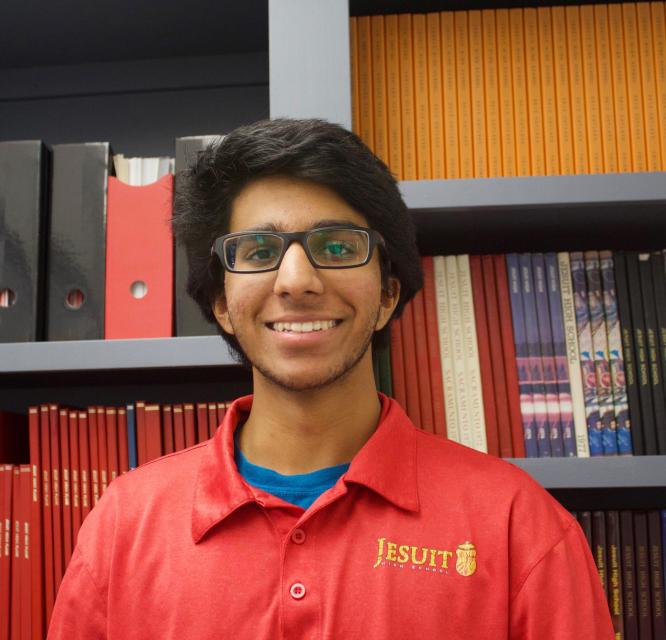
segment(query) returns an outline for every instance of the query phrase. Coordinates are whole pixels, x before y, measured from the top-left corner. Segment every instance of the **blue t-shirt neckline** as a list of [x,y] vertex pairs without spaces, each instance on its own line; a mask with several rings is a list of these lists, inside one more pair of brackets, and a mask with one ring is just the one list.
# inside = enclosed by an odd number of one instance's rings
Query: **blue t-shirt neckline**
[[339,478],[349,469],[350,463],[345,463],[303,474],[284,475],[268,468],[253,464],[248,460],[240,449],[238,440],[242,425],[239,425],[234,436],[234,457],[239,472],[246,482],[251,485],[295,505],[306,509],[323,493],[334,486]]

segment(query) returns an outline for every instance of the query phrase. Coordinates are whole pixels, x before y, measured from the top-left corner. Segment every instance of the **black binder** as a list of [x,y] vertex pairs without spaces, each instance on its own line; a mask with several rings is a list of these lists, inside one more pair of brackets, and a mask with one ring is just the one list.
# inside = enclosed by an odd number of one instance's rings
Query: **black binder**
[[104,339],[104,315],[107,187],[110,164],[110,149],[108,143],[54,144],[53,154],[49,240],[47,270],[48,315],[47,324],[47,340],[61,340]]
[[[186,291],[188,271],[188,262],[185,247],[176,242],[175,255],[175,268],[174,301],[176,316],[176,336],[217,335],[217,325],[207,320],[202,314],[198,306]],[[202,150],[213,141],[220,140],[220,136],[193,136],[177,138],[175,144],[175,193],[178,193],[182,179],[180,172],[185,170],[196,158],[198,152]]]
[[0,342],[23,342],[43,339],[44,315],[43,301],[46,206],[47,152],[41,141],[0,142]]

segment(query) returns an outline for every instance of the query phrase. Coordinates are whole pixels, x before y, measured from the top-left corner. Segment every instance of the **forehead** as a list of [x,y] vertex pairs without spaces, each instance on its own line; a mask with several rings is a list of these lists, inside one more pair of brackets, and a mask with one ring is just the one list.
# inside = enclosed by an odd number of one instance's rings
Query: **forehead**
[[229,232],[233,232],[251,229],[264,229],[271,228],[281,231],[302,231],[320,225],[322,221],[332,222],[350,222],[356,225],[365,227],[369,226],[364,216],[351,207],[333,189],[308,181],[282,176],[273,176],[255,180],[245,187],[233,201]]

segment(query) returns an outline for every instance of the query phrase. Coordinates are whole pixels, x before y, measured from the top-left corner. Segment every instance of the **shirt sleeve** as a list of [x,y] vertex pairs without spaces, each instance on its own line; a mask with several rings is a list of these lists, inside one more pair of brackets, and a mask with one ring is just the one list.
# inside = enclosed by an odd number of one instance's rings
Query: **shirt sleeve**
[[613,640],[614,634],[610,613],[595,564],[583,533],[577,523],[573,521],[561,538],[537,563],[529,573],[511,605],[510,620],[510,640],[579,640],[583,638],[594,640]]
[[106,602],[87,565],[80,550],[76,549],[69,564],[58,593],[47,636],[47,640],[106,640]]

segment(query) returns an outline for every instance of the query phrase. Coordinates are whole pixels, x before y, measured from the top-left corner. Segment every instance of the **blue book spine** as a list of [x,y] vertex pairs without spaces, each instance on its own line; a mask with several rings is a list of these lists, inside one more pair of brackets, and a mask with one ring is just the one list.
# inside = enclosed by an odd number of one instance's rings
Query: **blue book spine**
[[506,258],[508,283],[509,287],[513,331],[516,354],[516,363],[519,388],[520,404],[526,457],[531,458],[539,457],[534,427],[534,411],[527,344],[522,299],[519,261],[517,254],[508,254]]
[[608,339],[608,351],[611,374],[613,399],[616,427],[616,434],[618,451],[619,455],[631,455],[633,451],[632,447],[631,428],[624,362],[622,343],[621,329],[618,312],[614,262],[613,256],[610,251],[600,251],[600,264],[603,292],[604,314]]
[[549,435],[550,427],[548,414],[546,406],[546,393],[540,343],[534,288],[534,282],[530,254],[520,254],[519,259],[521,282],[521,289],[525,322],[525,333],[527,342],[530,374],[534,407],[535,428],[539,457],[548,457],[552,455]]
[[135,408],[133,404],[127,404],[127,423],[128,445],[128,458],[130,471],[138,466],[137,446],[136,439],[136,427]]
[[562,306],[558,259],[556,253],[545,253],[546,276],[554,356],[556,369],[557,389],[560,412],[560,422],[565,457],[576,457],[577,453],[574,424],[574,419],[569,372],[563,311]]
[[583,383],[590,452],[590,456],[599,456],[604,454],[601,436],[601,426],[599,409],[597,399],[596,376],[588,304],[587,288],[584,259],[582,252],[572,252],[570,255],[571,273],[574,291],[574,297],[581,366],[581,374]]
[[616,431],[616,423],[610,364],[608,350],[608,342],[604,312],[602,284],[601,279],[599,251],[586,251],[584,255],[587,283],[588,305],[596,376],[597,396],[600,414],[602,433],[602,443],[604,455],[617,455],[618,451]]
[[554,352],[546,277],[546,271],[543,253],[532,253],[531,258],[531,263],[534,279],[534,292],[536,305],[538,328],[545,392],[545,398],[547,417],[547,432],[553,457],[564,457],[564,451],[558,392],[556,364]]

